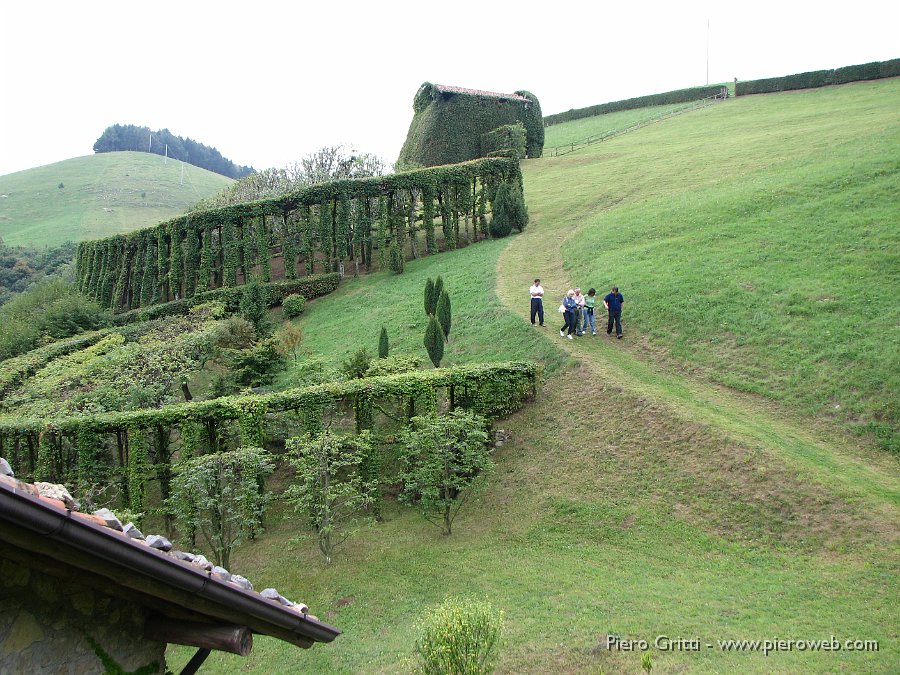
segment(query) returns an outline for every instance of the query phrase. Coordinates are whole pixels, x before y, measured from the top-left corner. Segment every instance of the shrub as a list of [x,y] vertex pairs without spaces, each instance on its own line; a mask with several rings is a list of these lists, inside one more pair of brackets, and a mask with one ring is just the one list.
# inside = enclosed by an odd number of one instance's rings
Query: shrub
[[440,363],[443,357],[445,337],[440,325],[436,317],[432,315],[429,319],[423,341],[427,352],[435,368],[440,367]]
[[393,241],[390,246],[390,252],[389,269],[396,274],[403,274],[405,264],[403,252],[397,242]]
[[426,282],[424,292],[424,306],[426,315],[432,315],[435,313],[438,297],[435,293],[435,284],[431,277],[429,277]]
[[397,355],[375,360],[371,364],[366,373],[366,377],[384,376],[410,372],[420,369],[421,361],[417,356],[411,356]]
[[529,220],[528,212],[521,189],[517,181],[512,181],[509,186],[507,206],[510,220],[512,227],[522,233]]
[[306,301],[304,297],[296,294],[286,296],[283,300],[282,305],[284,316],[291,319],[300,315],[304,310]]
[[371,354],[366,348],[362,347],[352,354],[349,358],[342,362],[341,369],[347,379],[359,379],[365,377],[372,360]]
[[429,675],[467,674],[478,675],[493,672],[499,649],[503,625],[503,614],[485,601],[470,599],[448,599],[437,608],[429,612],[420,624],[422,635],[416,646],[421,671]]
[[266,291],[257,282],[252,282],[244,286],[240,301],[240,315],[252,325],[259,335],[269,334],[271,327],[268,319]]
[[250,387],[256,387],[270,384],[273,380],[275,374],[284,368],[285,361],[277,343],[274,339],[267,339],[259,342],[251,348],[233,353],[231,360],[232,375],[235,381],[239,386]]

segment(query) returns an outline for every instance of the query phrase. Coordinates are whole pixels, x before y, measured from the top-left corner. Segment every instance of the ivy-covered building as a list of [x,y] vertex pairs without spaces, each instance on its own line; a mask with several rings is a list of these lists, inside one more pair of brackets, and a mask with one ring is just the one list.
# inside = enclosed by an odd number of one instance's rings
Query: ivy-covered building
[[508,94],[434,84],[426,82],[421,85],[414,98],[414,116],[398,160],[398,168],[402,170],[463,162],[488,155],[497,148],[487,146],[487,136],[501,128],[521,124],[525,133],[524,156],[531,158],[540,157],[543,149],[544,137],[543,119],[538,98],[524,90]]

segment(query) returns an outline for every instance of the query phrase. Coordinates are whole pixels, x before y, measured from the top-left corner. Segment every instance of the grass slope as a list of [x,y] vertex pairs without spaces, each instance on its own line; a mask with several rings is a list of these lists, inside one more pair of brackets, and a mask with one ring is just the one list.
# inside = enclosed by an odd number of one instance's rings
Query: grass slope
[[[887,82],[740,100],[678,118],[569,156],[526,163],[525,179],[532,222],[524,234],[409,264],[403,277],[382,274],[344,285],[334,296],[315,301],[302,321],[308,349],[334,362],[361,345],[374,351],[381,324],[387,324],[395,350],[421,354],[421,291],[426,276],[442,273],[454,297],[453,361],[530,356],[547,361],[552,373],[536,403],[501,424],[513,437],[498,452],[499,469],[487,494],[460,514],[453,536],[446,538],[405,510],[387,510],[385,522],[358,534],[326,569],[297,517],[278,506],[265,537],[238,550],[233,566],[256,582],[308,602],[313,612],[345,630],[335,643],[303,651],[260,637],[248,659],[214,653],[207,663],[209,672],[393,672],[409,670],[417,617],[448,594],[481,596],[505,610],[506,626],[501,672],[640,672],[640,654],[604,649],[606,634],[652,641],[660,635],[701,640],[700,652],[652,650],[654,672],[895,672],[900,668],[896,626],[900,476],[895,457],[841,431],[832,419],[807,417],[809,388],[783,380],[818,327],[796,316],[775,359],[749,341],[747,350],[716,351],[733,328],[720,326],[720,315],[740,314],[747,299],[719,291],[747,273],[746,255],[762,250],[793,290],[797,277],[825,285],[834,265],[859,268],[856,252],[835,247],[833,264],[812,264],[782,239],[798,236],[782,219],[803,220],[816,233],[820,214],[806,221],[810,196],[825,199],[849,221],[859,195],[884,203],[879,166],[893,145],[898,82]],[[576,279],[602,288],[615,279],[626,293],[626,341],[597,338],[563,341],[554,331],[556,297]],[[728,652],[717,647],[717,639],[826,638],[879,640],[878,652]],[[524,290],[538,274],[549,288],[550,329],[528,326]],[[672,291],[697,276],[705,278],[707,312],[680,315]],[[757,361],[773,378],[769,397],[720,383],[746,374]],[[677,351],[678,336],[700,321],[698,354],[694,360]],[[860,169],[851,200],[841,202],[849,156]],[[876,238],[896,230],[896,215],[886,211],[884,222],[868,226]],[[169,667],[176,670],[191,657],[193,649],[171,649]],[[669,262],[693,251],[701,270]],[[845,366],[826,353],[819,364],[828,374]],[[886,293],[889,280],[868,276],[870,292]],[[717,252],[716,229],[732,244],[732,256]],[[742,206],[747,209],[747,228],[728,225]],[[762,235],[785,245],[759,247]],[[885,294],[884,307],[895,312],[896,300]],[[877,371],[891,361],[874,359],[869,367]],[[859,401],[876,402],[882,394],[872,391]]]
[[92,239],[151,226],[182,213],[200,199],[219,192],[231,183],[230,179],[194,166],[147,153],[131,152],[116,152],[85,156],[0,177],[0,238],[9,245],[52,246],[65,242]]

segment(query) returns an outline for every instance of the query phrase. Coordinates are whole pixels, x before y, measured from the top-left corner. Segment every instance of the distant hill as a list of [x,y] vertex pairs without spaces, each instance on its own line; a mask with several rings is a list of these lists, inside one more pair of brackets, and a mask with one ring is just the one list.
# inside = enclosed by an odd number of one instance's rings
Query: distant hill
[[228,187],[234,181],[223,176],[179,161],[141,152],[111,152],[76,158],[0,177],[0,237],[7,245],[55,246],[67,241],[81,241],[144,228],[183,213],[200,199],[211,196]]
[[93,150],[98,153],[129,151],[146,152],[179,160],[233,179],[238,179],[255,171],[252,167],[238,165],[223,156],[216,148],[208,146],[188,138],[177,136],[167,129],[152,131],[147,127],[115,124],[106,128],[94,144]]

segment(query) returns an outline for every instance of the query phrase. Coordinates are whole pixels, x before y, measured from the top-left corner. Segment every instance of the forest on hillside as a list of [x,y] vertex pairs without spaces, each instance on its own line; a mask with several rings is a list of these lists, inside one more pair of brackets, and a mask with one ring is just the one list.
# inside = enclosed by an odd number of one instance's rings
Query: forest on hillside
[[168,156],[230,178],[238,179],[256,171],[253,167],[237,165],[225,157],[216,149],[193,140],[174,135],[167,129],[152,131],[147,127],[115,124],[106,128],[94,144],[93,149],[95,153],[122,151],[136,151]]

